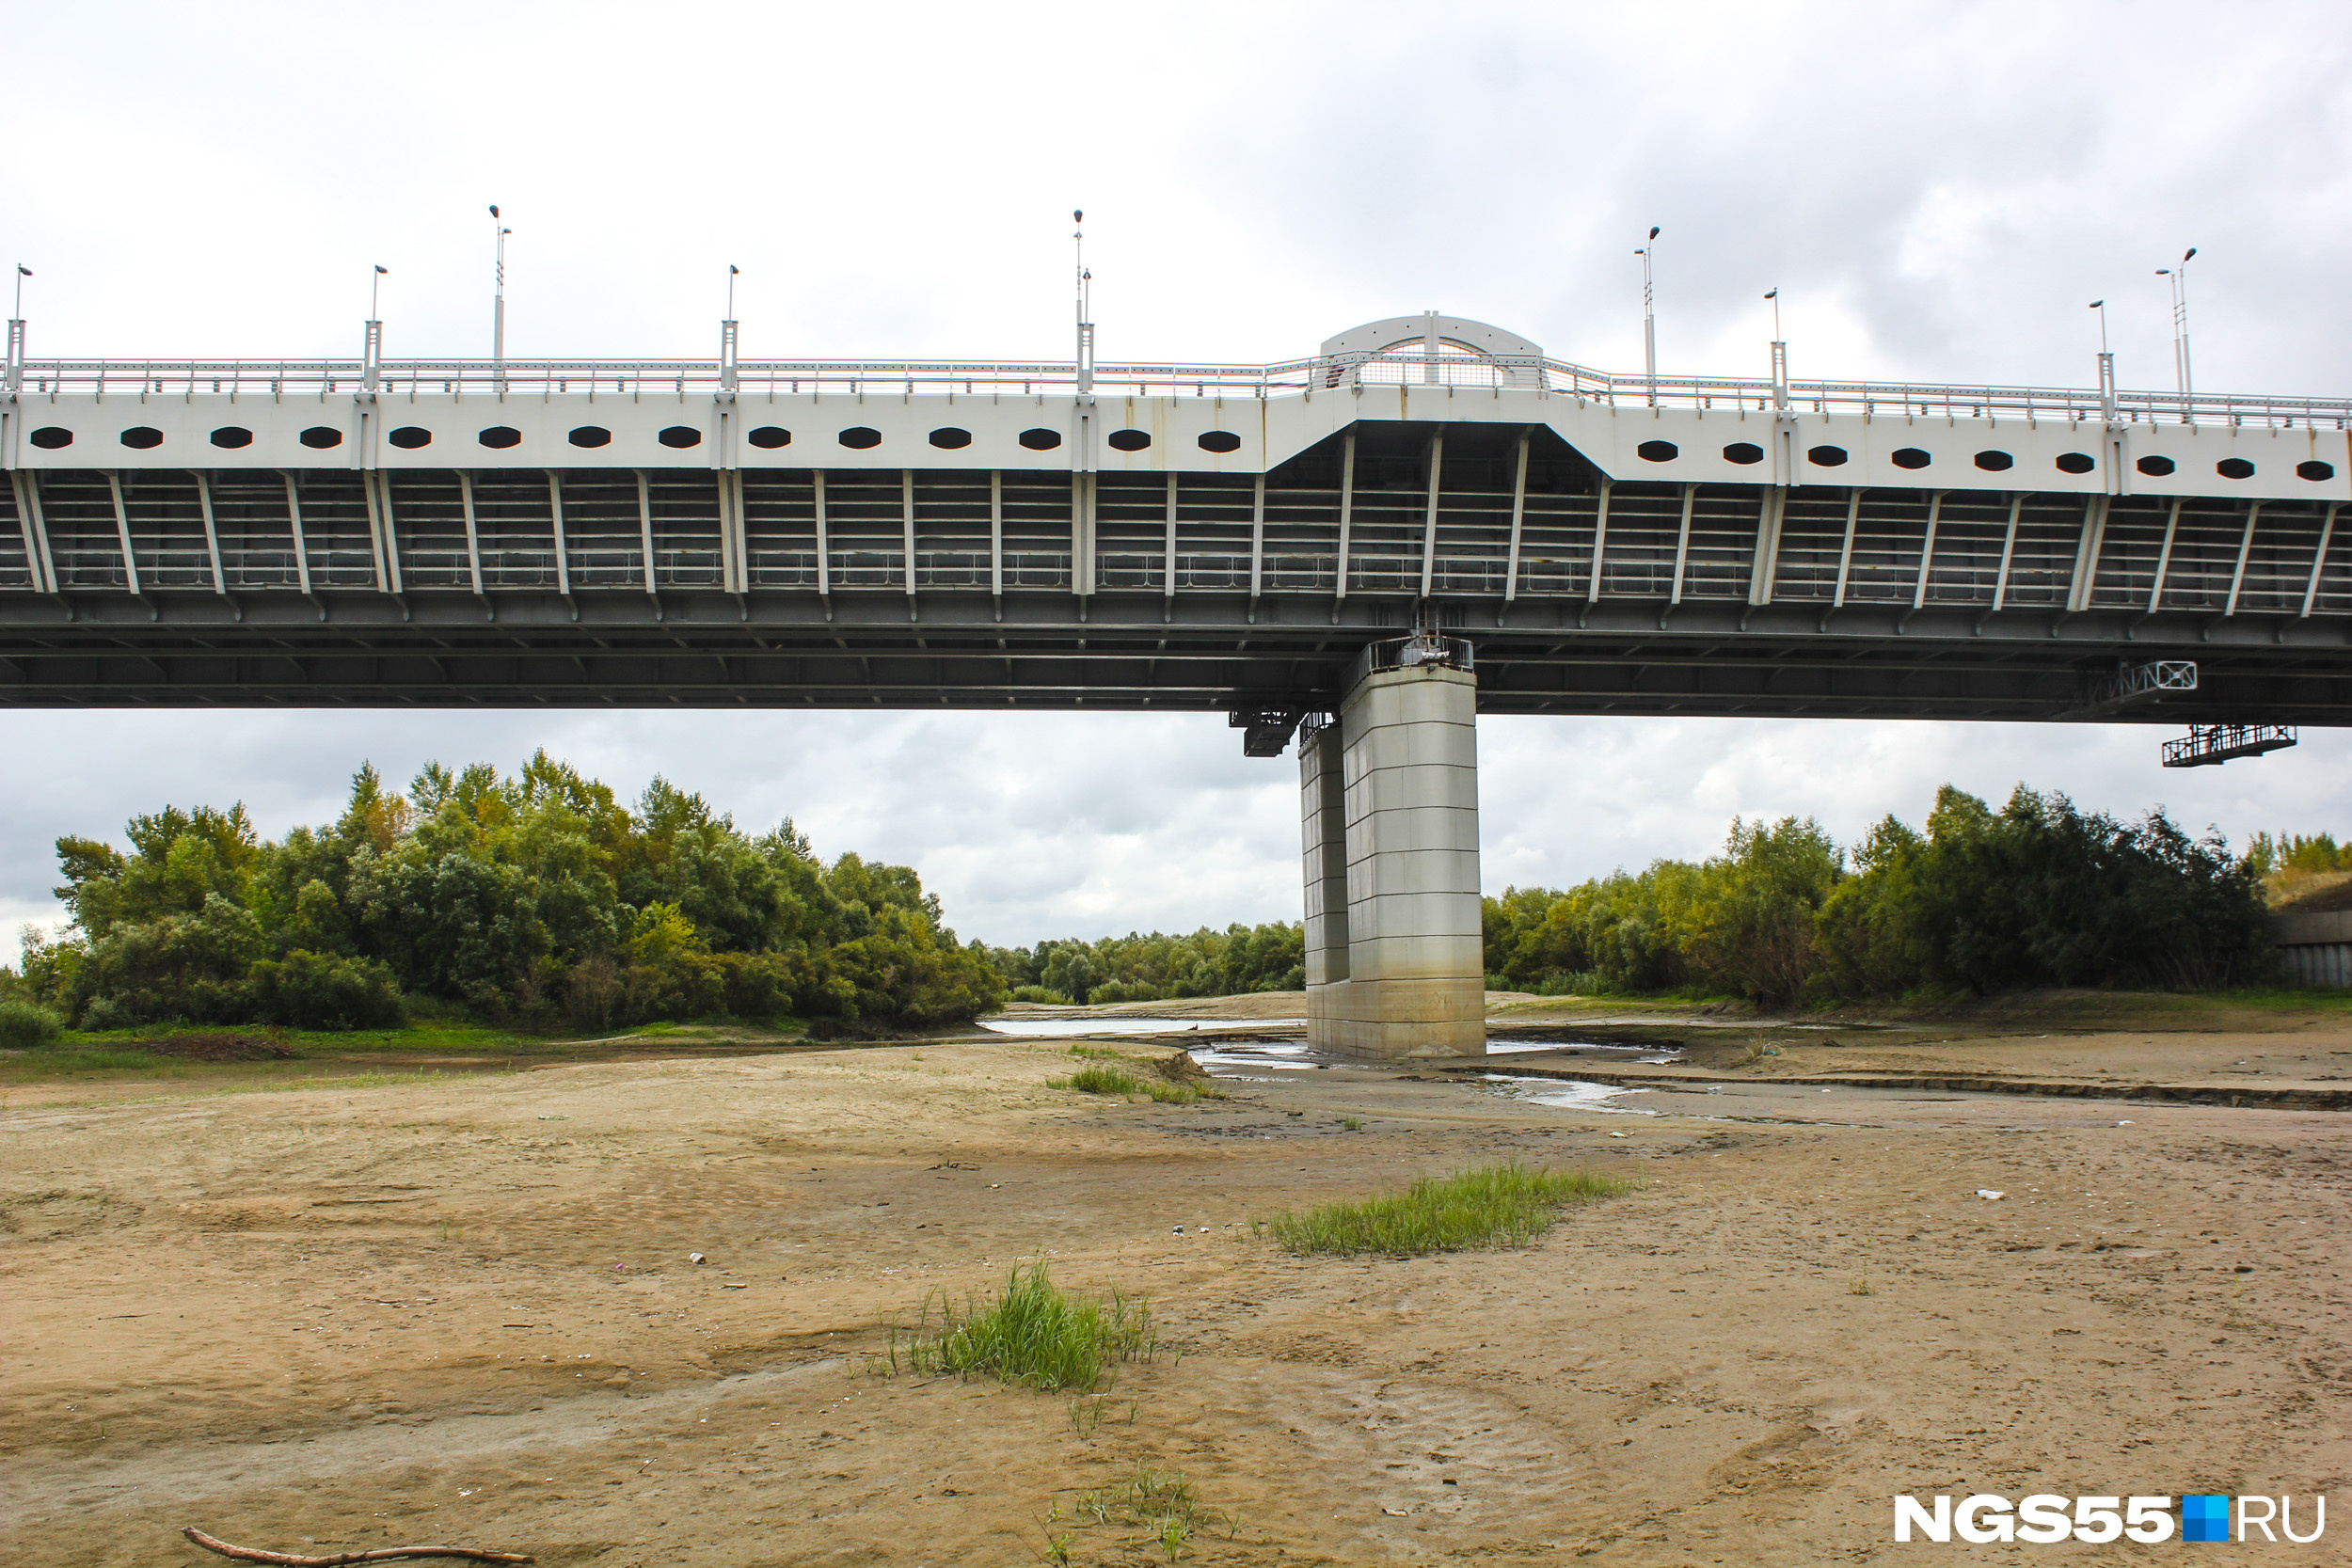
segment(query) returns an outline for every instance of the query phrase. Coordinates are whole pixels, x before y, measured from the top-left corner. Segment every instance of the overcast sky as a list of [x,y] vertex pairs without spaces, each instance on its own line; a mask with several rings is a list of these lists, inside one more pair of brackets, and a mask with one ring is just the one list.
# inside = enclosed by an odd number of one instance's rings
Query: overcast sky
[[[746,355],[1058,356],[1069,353],[1069,209],[1086,207],[1102,357],[1287,358],[1359,321],[1433,307],[1494,322],[1589,365],[1639,366],[1639,240],[1655,224],[1663,368],[1762,374],[1776,285],[1795,373],[2090,384],[2104,295],[2125,386],[2171,384],[2166,266],[2189,245],[2197,382],[2204,388],[2345,394],[2352,331],[2352,8],[2148,4],[864,6],[34,4],[9,0],[0,81],[20,133],[0,171],[0,248],[36,270],[24,301],[34,356],[356,355],[373,264],[385,264],[388,355],[487,352],[493,199],[510,221],[510,354],[675,356],[712,353],[731,261]],[[0,711],[0,921],[50,918],[55,835],[114,832],[134,810],[244,798],[267,832],[328,817],[362,758],[403,779],[427,758],[516,763],[542,744],[632,794],[659,770],[756,827],[791,814],[829,854],[850,848],[916,864],[965,934],[1008,941],[1298,915],[1295,765],[1246,761],[1220,717],[713,714],[27,713]],[[1484,721],[1485,869],[1492,890],[1712,849],[1732,814],[1814,814],[1845,837],[1889,810],[1915,820],[1946,779],[1997,797],[2020,779],[2124,813],[2163,801],[2187,826],[2352,831],[2352,743],[2329,731],[2264,760],[2164,773],[2151,728],[1557,719]]]

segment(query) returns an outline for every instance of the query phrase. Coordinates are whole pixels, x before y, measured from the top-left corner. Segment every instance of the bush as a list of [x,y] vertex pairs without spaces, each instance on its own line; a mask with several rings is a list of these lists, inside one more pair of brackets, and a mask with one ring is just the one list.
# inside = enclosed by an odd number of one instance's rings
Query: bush
[[1586,1171],[1556,1172],[1513,1164],[1456,1173],[1445,1179],[1422,1178],[1403,1194],[1318,1207],[1301,1214],[1286,1212],[1252,1226],[1270,1232],[1285,1249],[1296,1254],[1408,1256],[1432,1252],[1529,1244],[1551,1226],[1561,1206],[1622,1195],[1629,1184]]
[[0,1049],[36,1049],[55,1043],[60,1037],[63,1025],[56,1015],[36,1004],[19,999],[0,1001]]
[[1112,1005],[1120,1003],[1166,1000],[1169,992],[1150,983],[1111,980],[1093,987],[1089,993],[1089,1005]]
[[891,1370],[898,1370],[902,1354],[907,1369],[922,1375],[986,1376],[1043,1390],[1095,1388],[1116,1361],[1151,1361],[1158,1347],[1146,1298],[1129,1300],[1114,1291],[1105,1298],[1082,1298],[1053,1285],[1041,1259],[1026,1268],[1014,1263],[1004,1291],[985,1301],[968,1298],[961,1312],[943,1297],[926,1302],[910,1341],[901,1349],[894,1327],[890,1355]]
[[394,1027],[404,1022],[404,1010],[389,970],[380,963],[311,953],[297,948],[281,960],[261,960],[252,966],[249,982],[253,1015],[258,1021],[310,1029],[338,1030]]
[[1063,1006],[1069,1005],[1070,1000],[1067,995],[1041,985],[1023,985],[1014,989],[1009,995],[1011,1001],[1035,1004]]

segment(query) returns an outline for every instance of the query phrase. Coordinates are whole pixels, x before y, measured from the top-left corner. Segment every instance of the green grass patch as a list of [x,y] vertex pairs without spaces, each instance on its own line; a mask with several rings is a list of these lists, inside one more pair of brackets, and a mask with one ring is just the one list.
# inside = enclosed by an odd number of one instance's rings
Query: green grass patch
[[1171,1565],[1184,1558],[1196,1535],[1216,1528],[1231,1542],[1238,1535],[1239,1519],[1229,1512],[1203,1507],[1196,1484],[1179,1469],[1158,1469],[1138,1459],[1133,1474],[1080,1495],[1069,1515],[1063,1514],[1058,1501],[1049,1505],[1043,1523],[1047,1539],[1045,1557],[1049,1563],[1065,1564],[1074,1561],[1073,1549],[1080,1544],[1074,1531],[1058,1530],[1065,1518],[1081,1530],[1109,1526],[1120,1530],[1121,1546],[1157,1546]]
[[968,1297],[960,1307],[942,1294],[926,1300],[912,1329],[892,1325],[886,1370],[989,1378],[1042,1390],[1089,1391],[1104,1382],[1119,1362],[1152,1361],[1159,1351],[1147,1299],[1113,1292],[1097,1298],[1066,1291],[1051,1282],[1046,1263],[1041,1259],[1028,1265],[1014,1264],[1003,1290],[986,1297]]
[[66,1044],[18,1053],[8,1064],[11,1080],[31,1081],[46,1077],[111,1073],[135,1073],[145,1076],[186,1076],[192,1066],[131,1046]]
[[1144,1095],[1156,1103],[1192,1104],[1203,1098],[1201,1091],[1190,1084],[1172,1083],[1161,1078],[1143,1079],[1120,1067],[1099,1063],[1086,1067],[1069,1077],[1047,1080],[1047,1087],[1090,1094],[1120,1097]]
[[1619,1196],[1630,1190],[1631,1183],[1587,1171],[1557,1172],[1513,1163],[1459,1172],[1445,1178],[1422,1178],[1404,1192],[1353,1203],[1335,1203],[1251,1222],[1254,1232],[1268,1234],[1293,1254],[1413,1256],[1436,1252],[1531,1244],[1552,1225],[1561,1207]]
[[1069,1054],[1089,1059],[1117,1061],[1121,1059],[1121,1053],[1112,1048],[1073,1044],[1067,1048]]

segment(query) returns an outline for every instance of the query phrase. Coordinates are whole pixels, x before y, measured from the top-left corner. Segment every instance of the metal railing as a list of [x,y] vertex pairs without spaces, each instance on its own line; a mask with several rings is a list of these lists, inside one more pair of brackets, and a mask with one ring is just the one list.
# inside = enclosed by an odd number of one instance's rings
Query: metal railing
[[2188,735],[2164,743],[2161,749],[2161,765],[2169,768],[2217,765],[2237,757],[2257,755],[2297,745],[2297,726],[2273,723],[2238,723],[2192,726]]
[[[1263,398],[1325,393],[1358,384],[1437,389],[1531,388],[1611,406],[1798,413],[2241,425],[2352,429],[2352,399],[1988,386],[1865,381],[1790,381],[1782,388],[1759,378],[1622,375],[1549,358],[1391,353],[1310,357],[1255,366],[1176,362],[1097,365],[1092,373],[1093,395]],[[744,400],[818,394],[1077,394],[1077,366],[1055,362],[742,360],[724,372],[716,360],[435,360],[383,361],[373,368],[375,396],[733,395]],[[371,368],[360,360],[56,360],[24,362],[20,396],[361,396]]]
[[1355,660],[1347,684],[1349,690],[1373,673],[1391,670],[1436,666],[1470,671],[1474,668],[1472,643],[1464,639],[1417,633],[1413,636],[1367,643]]

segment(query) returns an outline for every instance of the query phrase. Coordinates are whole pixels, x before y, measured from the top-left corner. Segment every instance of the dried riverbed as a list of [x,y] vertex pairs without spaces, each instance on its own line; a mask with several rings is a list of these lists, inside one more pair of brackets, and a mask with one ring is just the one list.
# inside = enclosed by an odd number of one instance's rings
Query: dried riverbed
[[[1818,1085],[1794,1077],[1859,1069],[2334,1083],[2352,1068],[2352,1029],[2325,1018],[2306,1026],[2011,1039],[2008,1034],[1798,1046],[1736,1069],[1716,1036],[1657,1084],[1566,1096],[1547,1072],[1605,1060],[1516,1052],[1463,1070],[1317,1064],[1279,1029],[1203,1046],[1229,1097],[1190,1106],[1098,1101],[1043,1086],[1073,1065],[1066,1040],[1013,1040],[572,1066],[366,1087],[260,1092],[10,1090],[1,1116],[0,1551],[14,1562],[209,1563],[177,1530],[314,1553],[448,1540],[534,1552],[542,1562],[944,1564],[1037,1562],[1089,1493],[1147,1465],[1188,1476],[1204,1508],[1188,1562],[1810,1564],[1886,1556],[1894,1492],[2322,1491],[2352,1476],[2351,1114]],[[985,1288],[1016,1259],[1043,1255],[1066,1283],[1145,1291],[1181,1359],[1128,1370],[1101,1406],[979,1385],[865,1375],[865,1355],[930,1291]],[[1526,1252],[1354,1262],[1291,1259],[1249,1233],[1248,1217],[1503,1157],[1592,1166],[1636,1179],[1635,1196],[1579,1211]],[[1130,1528],[1080,1525],[1073,1561],[1166,1561]]]

